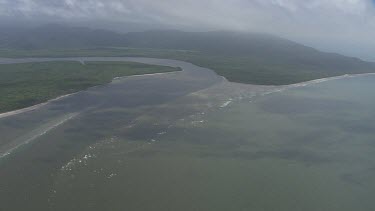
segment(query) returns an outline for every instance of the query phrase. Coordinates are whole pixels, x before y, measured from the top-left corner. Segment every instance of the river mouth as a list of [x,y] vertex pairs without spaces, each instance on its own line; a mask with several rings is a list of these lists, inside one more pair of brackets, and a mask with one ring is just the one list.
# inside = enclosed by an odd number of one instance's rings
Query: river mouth
[[325,83],[313,83],[309,86],[274,87],[245,85],[230,83],[210,70],[179,61],[138,58],[126,58],[126,60],[148,62],[152,64],[182,66],[182,72],[135,77],[121,78],[106,86],[96,87],[50,103],[35,110],[0,119],[0,132],[4,154],[10,148],[22,145],[0,160],[0,210],[23,210],[31,208],[41,210],[243,210],[371,210],[374,206],[371,197],[375,194],[373,148],[373,132],[375,99],[372,94],[374,77],[345,78]]
[[[210,69],[199,67],[189,63],[180,61],[163,59],[128,57],[77,57],[72,58],[30,58],[16,59],[0,58],[0,64],[8,64],[38,62],[63,61],[76,61],[84,63],[90,61],[112,61],[135,62],[156,65],[175,67],[179,67],[183,70],[179,72],[117,78],[110,84],[103,86],[90,88],[89,90],[61,97],[46,103],[28,108],[2,114],[0,121],[0,133],[4,135],[0,143],[0,156],[3,157],[8,155],[21,146],[34,140],[41,135],[45,135],[50,129],[55,129],[54,125],[62,119],[69,118],[65,121],[71,120],[70,115],[76,116],[86,113],[115,108],[129,109],[146,107],[150,107],[167,103],[190,94],[213,87],[210,96],[215,92],[215,96],[225,103],[229,103],[231,98],[226,95],[230,93],[238,92],[239,88],[232,89],[237,86],[228,82]],[[249,86],[243,91],[258,92],[263,92],[274,89],[274,87],[260,86]],[[218,86],[221,91],[216,91]],[[206,98],[211,97],[206,94]],[[13,124],[18,125],[13,128]]]

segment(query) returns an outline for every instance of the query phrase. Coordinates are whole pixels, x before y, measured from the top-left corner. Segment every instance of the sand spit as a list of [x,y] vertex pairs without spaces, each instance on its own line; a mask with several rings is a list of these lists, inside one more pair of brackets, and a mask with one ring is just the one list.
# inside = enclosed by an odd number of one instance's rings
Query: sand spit
[[19,114],[32,111],[42,107],[50,103],[64,98],[72,95],[76,93],[71,93],[73,94],[69,94],[61,96],[60,96],[54,99],[52,99],[44,103],[39,104],[29,107],[13,111],[2,113],[0,115],[0,119],[7,117],[13,116]]

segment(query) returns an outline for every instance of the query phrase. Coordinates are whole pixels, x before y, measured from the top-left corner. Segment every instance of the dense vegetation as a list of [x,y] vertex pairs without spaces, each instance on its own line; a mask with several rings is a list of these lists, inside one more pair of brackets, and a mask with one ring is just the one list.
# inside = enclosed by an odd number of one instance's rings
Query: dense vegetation
[[72,28],[60,26],[45,26],[37,29],[22,29],[21,32],[14,29],[1,30],[0,36],[0,56],[6,57],[37,56],[141,56],[184,60],[198,65],[210,68],[231,81],[244,83],[276,85],[289,84],[326,77],[348,74],[375,72],[375,63],[367,62],[358,59],[331,53],[325,53],[303,45],[278,37],[265,34],[230,32],[192,32],[170,31],[158,31],[138,32],[123,34],[101,30],[93,30],[85,28]]
[[55,97],[83,90],[91,87],[108,83],[114,78],[124,76],[175,71],[179,68],[175,68],[126,62],[88,62],[84,65],[78,62],[44,62],[42,63],[36,63],[14,64],[0,65],[0,113],[26,107],[44,102]]
[[[37,57],[96,56],[102,56],[106,57],[115,56],[126,56],[147,57],[175,59],[190,62],[196,65],[209,68],[214,70],[220,75],[224,76],[230,81],[242,83],[269,85],[281,85],[297,83],[310,80],[347,74],[357,74],[362,73],[375,72],[375,66],[373,63],[363,62],[357,59],[344,59],[333,62],[326,58],[321,58],[321,62],[311,62],[311,57],[305,60],[299,59],[282,60],[275,56],[256,57],[247,55],[238,56],[218,55],[196,51],[187,50],[153,49],[143,48],[91,48],[87,49],[71,49],[27,50],[0,50],[0,57]],[[332,54],[333,58],[336,55]]]

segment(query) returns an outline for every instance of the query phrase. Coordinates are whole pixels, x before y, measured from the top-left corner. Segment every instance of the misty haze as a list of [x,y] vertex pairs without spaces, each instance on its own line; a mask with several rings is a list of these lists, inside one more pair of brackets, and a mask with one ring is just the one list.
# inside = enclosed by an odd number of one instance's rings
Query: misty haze
[[148,210],[205,211],[233,210],[296,211],[371,211],[375,209],[375,142],[375,43],[375,2],[371,0],[235,0],[231,1],[215,0],[208,1],[188,0],[0,0],[0,211],[21,210],[78,210],[119,210],[144,211]]

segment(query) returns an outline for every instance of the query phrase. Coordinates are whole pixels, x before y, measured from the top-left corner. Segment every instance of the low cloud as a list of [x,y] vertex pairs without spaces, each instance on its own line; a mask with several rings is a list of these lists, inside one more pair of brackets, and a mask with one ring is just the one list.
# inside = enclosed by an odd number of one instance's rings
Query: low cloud
[[204,1],[198,0],[75,0],[0,0],[0,18],[19,20],[40,20],[74,22],[129,22],[138,24],[159,25],[188,30],[235,30],[268,32],[316,46],[326,50],[338,51],[365,57],[375,53],[375,46],[370,46],[375,35],[375,9],[373,0],[245,0],[208,0]]

